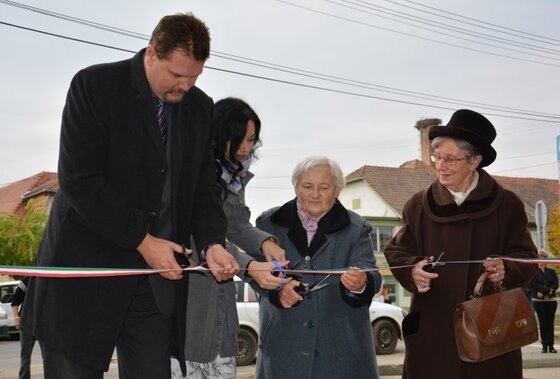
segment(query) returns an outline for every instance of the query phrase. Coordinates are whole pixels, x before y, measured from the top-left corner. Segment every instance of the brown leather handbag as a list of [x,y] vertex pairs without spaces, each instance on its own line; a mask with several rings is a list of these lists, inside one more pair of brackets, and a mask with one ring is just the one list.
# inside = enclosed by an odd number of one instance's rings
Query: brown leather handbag
[[465,362],[475,363],[484,361],[520,348],[538,340],[537,326],[534,313],[523,290],[519,288],[493,293],[485,296],[481,296],[483,284],[489,274],[485,271],[478,280],[473,295],[473,299],[464,302],[457,305],[454,314],[454,326],[457,349],[460,359]]

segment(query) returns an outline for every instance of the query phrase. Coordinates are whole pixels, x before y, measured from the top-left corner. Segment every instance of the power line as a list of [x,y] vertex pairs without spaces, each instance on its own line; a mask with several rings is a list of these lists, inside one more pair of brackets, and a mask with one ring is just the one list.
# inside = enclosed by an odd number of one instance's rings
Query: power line
[[[538,39],[522,36],[515,34],[511,34],[517,36],[521,38],[525,38],[544,43],[548,43],[560,46],[560,44],[554,42],[560,42],[560,40],[527,32],[499,25],[492,23],[469,17],[430,6],[413,1],[409,0],[402,0],[404,1],[442,13],[451,15],[460,18],[473,21],[484,25],[478,25],[463,21],[467,24],[496,31],[502,33],[509,34],[506,32],[498,30],[503,29],[508,31],[538,38]],[[409,6],[404,5],[392,0],[384,0],[394,4],[413,9],[418,11],[427,13],[435,15],[440,17],[447,18],[461,22],[457,19],[438,15],[435,13],[426,11],[416,8]],[[488,25],[499,29],[490,28],[483,26]],[[553,42],[547,42],[542,40],[555,41]]]
[[[560,115],[548,113],[531,111],[508,107],[499,106],[453,98],[439,96],[418,92],[406,90],[338,77],[281,65],[220,52],[216,51],[212,51],[212,55],[220,58],[255,66],[262,67],[273,70],[330,82],[362,88],[425,100],[434,101],[463,106],[466,105],[474,105],[483,109],[504,112],[509,112],[528,116],[558,119]],[[7,0],[0,0],[1,3],[18,7],[31,11],[87,26],[135,38],[147,40],[149,36],[127,30],[58,13],[30,6]]]
[[98,43],[81,39],[66,36],[54,33],[44,31],[19,25],[8,23],[0,20],[0,24],[26,30],[55,37],[73,41],[87,44],[102,47],[125,52],[134,53],[136,52],[134,51],[105,44]]
[[276,1],[294,7],[345,21],[373,28],[422,40],[466,50],[509,59],[554,67],[560,67],[560,65],[526,58],[512,56],[479,49],[460,45],[435,39],[421,36],[415,34],[404,32],[359,21],[349,18],[336,15],[326,12],[292,3],[282,0],[274,0]]
[[400,89],[392,87],[380,85],[324,74],[271,63],[260,60],[250,59],[230,54],[217,52],[213,52],[212,55],[225,59],[232,60],[243,63],[298,75],[337,83],[349,85],[360,88],[364,88],[406,96],[428,100],[437,101],[443,101],[447,103],[459,105],[475,105],[481,108],[499,111],[508,111],[515,113],[540,117],[545,117],[558,118],[560,115],[551,113],[537,112],[508,107],[493,105],[454,98],[428,94],[420,92]]
[[[216,71],[238,75],[251,78],[264,80],[277,83],[291,85],[311,89],[319,90],[327,92],[349,95],[364,98],[373,99],[391,102],[431,108],[436,109],[454,111],[455,108],[402,100],[378,96],[364,94],[314,85],[299,83],[286,80],[273,78],[237,71],[210,66],[206,65],[205,68]],[[136,51],[93,42],[77,38],[60,35],[55,33],[47,32],[32,28],[17,25],[0,21],[0,24],[18,28],[78,42],[107,48],[132,53]],[[539,116],[553,119],[540,119],[527,117],[508,115],[484,112],[488,115],[506,118],[553,123],[560,123],[559,116]]]
[[[402,95],[437,101],[442,101],[453,104],[462,104],[466,102],[461,100],[403,90],[356,81],[323,74],[275,65],[266,62],[249,59],[217,52],[212,54],[225,59],[236,60],[248,64],[260,66],[279,71],[283,71],[327,81]],[[208,69],[270,81],[343,94],[425,107],[448,110],[454,110],[454,108],[388,98],[322,87],[261,76],[230,70],[207,66]],[[137,38],[147,38],[147,36],[102,24],[92,22],[32,7],[25,6],[24,8],[66,20]],[[486,114],[499,117],[514,118],[533,121],[540,121],[557,123],[560,116],[555,114],[549,114],[519,110],[512,108],[469,102],[465,103],[475,104],[480,107],[500,111],[505,111],[532,116],[547,118],[552,118],[552,120],[543,120],[527,117],[520,117],[490,113]],[[6,25],[74,41],[131,53],[136,53],[134,51],[57,34],[4,22],[0,22]],[[19,4],[11,1],[0,0],[0,2],[11,4]],[[361,83],[365,86],[356,85]],[[335,77],[337,80],[330,79]],[[293,71],[285,71],[288,69]]]
[[[376,14],[343,5],[338,2],[331,0],[322,0],[330,3],[349,8],[358,11],[400,23],[447,36],[485,45],[512,51],[524,54],[532,55],[549,59],[555,59],[550,57],[537,54],[531,54],[523,51],[515,50],[496,45],[488,44],[460,37],[428,28],[418,26],[413,23],[428,25],[440,29],[446,30],[465,35],[504,44],[547,53],[556,55],[560,55],[560,51],[543,47],[491,35],[464,28],[443,23],[412,15],[370,3],[366,1],[358,0],[351,1],[347,0],[339,0],[345,3],[368,9],[373,10],[382,14],[386,14],[397,17],[397,19]],[[410,20],[412,22],[405,22],[398,19]]]
[[[139,34],[134,32],[130,32],[130,31],[83,19],[54,12],[9,0],[0,0],[0,3],[23,9],[52,17],[58,18],[64,20],[73,22],[103,30],[115,33],[116,32],[123,35],[135,38],[139,38]],[[149,36],[144,36],[141,38],[149,38]]]
[[557,162],[549,162],[551,163],[546,163],[542,164],[520,167],[504,170],[498,171],[494,173],[497,174],[513,171],[517,171],[526,169],[542,167],[557,164]]

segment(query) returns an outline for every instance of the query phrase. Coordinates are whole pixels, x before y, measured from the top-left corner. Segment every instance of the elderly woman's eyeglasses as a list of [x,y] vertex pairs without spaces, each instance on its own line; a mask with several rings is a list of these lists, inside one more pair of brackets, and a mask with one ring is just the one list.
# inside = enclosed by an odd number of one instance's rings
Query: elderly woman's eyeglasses
[[466,160],[470,158],[471,157],[467,156],[461,158],[457,158],[450,156],[442,156],[434,154],[430,154],[431,161],[435,163],[441,163],[441,160],[442,161],[447,165],[451,166],[456,165],[458,161]]

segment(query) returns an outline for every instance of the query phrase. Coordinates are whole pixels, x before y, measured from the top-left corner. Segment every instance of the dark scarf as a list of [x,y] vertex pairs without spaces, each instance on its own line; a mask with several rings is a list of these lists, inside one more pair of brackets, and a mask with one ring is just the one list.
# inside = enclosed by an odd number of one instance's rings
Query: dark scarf
[[271,222],[281,226],[289,228],[287,236],[302,256],[313,256],[327,240],[327,234],[333,233],[344,228],[350,224],[350,219],[347,211],[341,203],[336,199],[334,204],[328,212],[322,216],[318,223],[318,228],[309,246],[307,242],[307,233],[303,226],[297,213],[297,204],[295,198],[281,207],[271,215]]

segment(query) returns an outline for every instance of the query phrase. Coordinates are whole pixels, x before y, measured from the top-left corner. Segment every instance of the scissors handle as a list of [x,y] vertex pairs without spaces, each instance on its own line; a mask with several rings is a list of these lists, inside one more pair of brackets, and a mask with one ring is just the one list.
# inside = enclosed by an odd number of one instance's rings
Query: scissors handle
[[[271,262],[274,264],[274,268],[272,272],[273,274],[276,273],[278,277],[283,279],[286,278],[285,269],[281,266],[280,265],[278,261],[273,259]],[[280,291],[283,287],[283,285],[281,284],[277,286],[275,290],[278,291]]]
[[423,265],[423,270],[427,272],[433,272],[435,267],[437,267],[445,265],[445,262],[440,262],[441,259],[444,254],[444,251],[442,251],[436,260],[430,259],[429,257],[427,258],[428,264],[424,266]]
[[176,260],[180,266],[181,268],[185,268],[190,267],[195,265],[195,264],[192,260],[187,252],[186,248],[184,244],[182,244],[182,249],[181,253],[179,253],[175,252],[175,256]]

